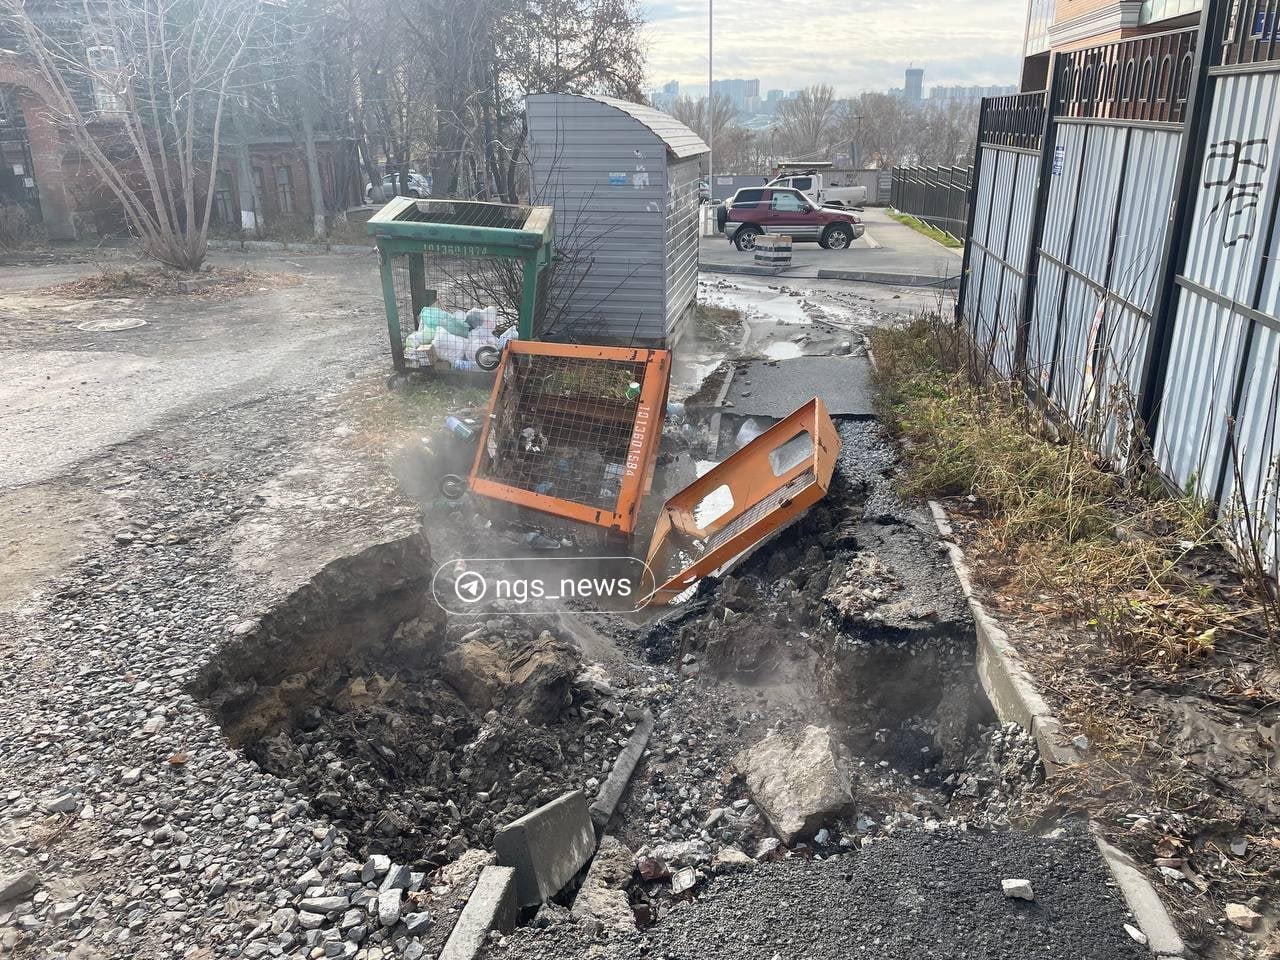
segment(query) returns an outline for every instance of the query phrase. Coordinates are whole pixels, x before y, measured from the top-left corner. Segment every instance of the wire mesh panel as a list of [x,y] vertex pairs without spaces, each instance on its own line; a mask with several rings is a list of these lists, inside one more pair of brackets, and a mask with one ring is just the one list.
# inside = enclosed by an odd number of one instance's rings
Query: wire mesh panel
[[670,369],[668,351],[514,342],[505,350],[470,484],[476,493],[563,518],[632,533],[641,499],[650,485],[660,437]]
[[462,257],[427,250],[421,254],[404,254],[390,258],[396,302],[404,343],[405,365],[413,368],[495,369],[502,344],[518,336],[523,278],[522,262],[502,257]]

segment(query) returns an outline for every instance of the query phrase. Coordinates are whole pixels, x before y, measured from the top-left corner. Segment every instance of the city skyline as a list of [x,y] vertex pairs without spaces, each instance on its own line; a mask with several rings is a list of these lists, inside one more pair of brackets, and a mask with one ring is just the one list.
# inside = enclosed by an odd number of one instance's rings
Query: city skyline
[[[778,87],[788,92],[818,83],[830,83],[842,97],[903,86],[903,69],[911,65],[926,68],[926,86],[1016,85],[1022,56],[1026,11],[1024,4],[984,4],[973,0],[867,0],[853,13],[832,14],[829,4],[811,0],[793,0],[787,5],[785,25],[789,30],[760,30],[777,12],[777,5],[759,0],[724,0],[716,6],[715,78],[759,78],[761,90]],[[671,81],[680,82],[682,94],[701,98],[707,90],[707,0],[656,0],[645,7],[649,21],[646,87],[654,90]],[[928,23],[940,42],[922,48],[918,23]]]
[[[918,106],[929,102],[976,101],[982,98],[1016,93],[1017,84],[945,84],[927,83],[927,70],[923,67],[907,66],[903,72],[904,85],[883,90],[859,92],[879,92],[902,98]],[[714,80],[716,96],[728,99],[741,114],[772,114],[782,100],[796,96],[800,89],[769,88],[758,78],[724,78]],[[659,86],[654,86],[648,92],[650,103],[669,112],[679,98],[706,99],[706,85],[684,85],[677,81],[668,81]],[[837,90],[837,97],[847,96]]]

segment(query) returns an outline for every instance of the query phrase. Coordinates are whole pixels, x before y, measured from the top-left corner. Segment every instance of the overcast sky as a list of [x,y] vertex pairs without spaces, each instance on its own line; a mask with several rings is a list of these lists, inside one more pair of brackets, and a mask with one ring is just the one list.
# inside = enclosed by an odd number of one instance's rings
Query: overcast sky
[[[794,89],[821,82],[831,83],[842,95],[901,86],[907,65],[925,67],[925,93],[936,84],[1016,84],[1027,5],[1020,0],[715,0],[715,78],[760,78],[762,96],[768,88]],[[649,22],[647,85],[654,89],[673,79],[705,91],[707,72],[707,0],[648,0],[645,6]]]

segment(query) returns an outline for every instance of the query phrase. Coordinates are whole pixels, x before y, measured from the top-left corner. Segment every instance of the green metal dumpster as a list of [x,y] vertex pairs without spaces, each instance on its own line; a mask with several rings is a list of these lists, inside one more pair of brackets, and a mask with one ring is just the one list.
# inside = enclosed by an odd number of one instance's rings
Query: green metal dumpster
[[382,288],[393,361],[398,372],[414,368],[495,369],[502,344],[511,339],[533,340],[540,335],[554,245],[554,220],[552,207],[398,197],[385,204],[367,223],[379,251]]

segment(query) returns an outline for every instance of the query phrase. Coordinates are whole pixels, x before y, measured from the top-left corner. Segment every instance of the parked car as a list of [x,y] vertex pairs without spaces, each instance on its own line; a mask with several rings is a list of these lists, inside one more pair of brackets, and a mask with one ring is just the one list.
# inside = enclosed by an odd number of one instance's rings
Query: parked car
[[[409,191],[406,195],[416,198],[431,197],[432,187],[431,179],[411,170],[408,175]],[[384,198],[390,198],[401,195],[399,173],[386,174],[381,181]],[[365,193],[366,204],[374,202],[372,195],[373,189],[371,183],[367,183]]]
[[796,189],[746,188],[737,191],[731,199],[717,207],[717,227],[740,251],[753,250],[759,234],[786,234],[796,241],[816,241],[826,249],[846,249],[866,231],[861,219],[852,212],[833,207],[819,207]]
[[705,204],[711,201],[711,186],[709,178],[703,178],[698,181],[697,195],[699,204]]
[[838,186],[826,175],[812,171],[806,171],[802,173],[794,172],[776,178],[768,183],[769,187],[796,189],[803,193],[812,201],[821,206],[859,207],[867,201],[867,189],[863,186]]

